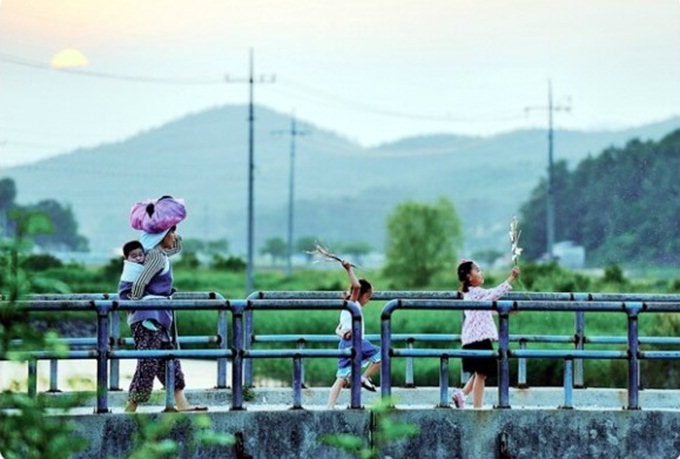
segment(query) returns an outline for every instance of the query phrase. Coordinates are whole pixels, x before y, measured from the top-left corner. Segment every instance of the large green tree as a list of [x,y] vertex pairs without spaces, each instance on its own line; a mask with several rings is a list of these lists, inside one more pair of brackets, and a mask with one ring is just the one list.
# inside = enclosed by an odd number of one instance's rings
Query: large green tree
[[[588,263],[602,265],[614,263],[627,264],[631,263],[680,265],[680,240],[677,236],[677,229],[680,224],[680,184],[677,173],[680,169],[680,129],[670,134],[659,142],[632,140],[623,148],[608,148],[598,155],[589,157],[577,165],[573,171],[568,170],[565,163],[557,163],[555,170],[556,241],[571,240],[585,247]],[[546,184],[543,180],[534,190],[530,198],[521,208],[523,233],[522,240],[526,255],[532,259],[545,252],[545,210]]]
[[458,251],[462,244],[461,224],[454,206],[448,199],[440,198],[436,203],[430,204],[410,201],[399,204],[388,218],[387,226],[388,234],[386,253],[387,261],[384,274],[389,277],[401,288],[422,287],[428,285],[434,276],[455,264]]

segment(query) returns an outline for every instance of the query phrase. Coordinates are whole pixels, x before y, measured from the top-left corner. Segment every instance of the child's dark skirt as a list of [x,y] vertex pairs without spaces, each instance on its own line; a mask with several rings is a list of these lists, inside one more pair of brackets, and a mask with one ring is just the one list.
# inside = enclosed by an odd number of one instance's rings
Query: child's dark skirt
[[[471,357],[462,359],[463,370],[471,374],[477,373],[482,374],[488,377],[495,377],[497,373],[497,358],[492,358]],[[470,350],[494,350],[491,340],[487,339],[486,340],[469,343],[462,346],[463,349]]]

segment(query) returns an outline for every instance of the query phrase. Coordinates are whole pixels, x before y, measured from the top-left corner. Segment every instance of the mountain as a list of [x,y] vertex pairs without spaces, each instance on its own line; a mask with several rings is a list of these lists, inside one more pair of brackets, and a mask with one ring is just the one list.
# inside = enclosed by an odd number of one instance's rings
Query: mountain
[[[403,200],[432,200],[442,195],[452,199],[464,223],[464,234],[468,251],[491,247],[506,249],[506,226],[546,170],[546,130],[528,129],[481,137],[442,134],[407,138],[366,149],[347,138],[307,122],[298,122],[298,128],[309,134],[296,138],[295,238],[311,234],[332,245],[336,242],[367,241],[380,250],[384,242],[386,216]],[[247,106],[221,106],[183,117],[120,142],[75,151],[32,164],[8,169],[3,173],[17,181],[17,202],[24,204],[50,197],[71,205],[80,225],[80,232],[88,238],[93,251],[111,251],[136,234],[128,226],[129,208],[138,200],[169,194],[187,199],[188,215],[180,230],[187,237],[214,239],[226,236],[234,254],[245,254],[248,172]],[[286,237],[290,138],[276,133],[290,128],[289,116],[258,105],[255,114],[255,234],[257,247],[270,237]],[[574,163],[609,146],[623,145],[632,138],[657,140],[680,125],[680,117],[621,131],[555,131],[555,158]]]

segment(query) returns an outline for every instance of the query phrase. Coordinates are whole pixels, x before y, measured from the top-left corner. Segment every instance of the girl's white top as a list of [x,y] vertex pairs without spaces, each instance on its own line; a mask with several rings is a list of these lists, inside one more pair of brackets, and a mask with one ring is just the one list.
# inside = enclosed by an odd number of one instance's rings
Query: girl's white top
[[[498,334],[494,320],[492,311],[484,310],[464,310],[464,320],[462,328],[461,340],[463,345],[488,339],[494,341],[498,341]],[[464,293],[463,299],[469,301],[494,301],[500,298],[513,288],[507,281],[492,289],[485,289],[478,287],[470,287],[468,292]]]
[[[340,316],[340,326],[341,330],[346,331],[352,331],[352,316],[349,310],[342,309]],[[362,331],[362,337],[365,337],[364,325],[363,316],[361,321]],[[361,311],[361,307],[362,308],[359,302],[353,302]]]

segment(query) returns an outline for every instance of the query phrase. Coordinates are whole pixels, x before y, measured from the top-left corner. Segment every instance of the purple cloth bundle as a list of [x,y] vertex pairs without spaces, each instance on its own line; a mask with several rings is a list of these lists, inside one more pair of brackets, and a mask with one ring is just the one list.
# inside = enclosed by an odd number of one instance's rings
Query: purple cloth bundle
[[183,199],[178,199],[168,196],[164,196],[156,200],[149,200],[138,202],[132,206],[130,214],[130,224],[133,229],[140,230],[150,233],[158,233],[166,230],[182,221],[186,216],[186,208]]

